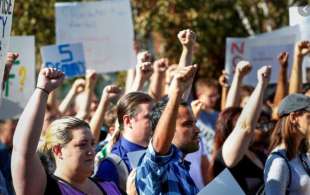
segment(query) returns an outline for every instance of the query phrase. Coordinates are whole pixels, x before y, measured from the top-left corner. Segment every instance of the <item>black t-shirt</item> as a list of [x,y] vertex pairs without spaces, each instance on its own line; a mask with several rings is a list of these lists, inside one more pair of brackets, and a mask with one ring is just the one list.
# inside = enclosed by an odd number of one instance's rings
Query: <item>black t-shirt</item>
[[[245,155],[244,156],[236,166],[232,168],[229,168],[225,165],[222,154],[222,148],[218,153],[214,162],[213,172],[215,177],[220,173],[226,168],[228,168],[245,193],[248,194],[255,194],[259,188],[264,182],[263,177],[263,170],[255,164]],[[263,163],[264,164],[267,157],[268,156],[262,155],[258,155],[258,157]]]

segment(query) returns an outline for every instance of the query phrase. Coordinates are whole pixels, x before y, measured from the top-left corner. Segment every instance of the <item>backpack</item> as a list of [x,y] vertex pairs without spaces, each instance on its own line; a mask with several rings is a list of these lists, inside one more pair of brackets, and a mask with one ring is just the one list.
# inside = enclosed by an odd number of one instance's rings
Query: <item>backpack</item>
[[118,177],[118,183],[120,188],[124,191],[126,191],[126,184],[129,173],[129,172],[125,163],[120,156],[116,155],[117,154],[109,153],[104,159],[104,160],[108,160],[113,163],[113,164],[116,168]]
[[[289,171],[289,180],[288,185],[286,189],[286,195],[290,194],[289,193],[289,191],[288,191],[291,181],[291,168],[289,164],[289,161],[286,156],[281,153],[278,151],[274,152],[272,152],[271,155],[275,155],[279,156],[284,159]],[[258,190],[256,194],[257,195],[263,195],[267,194],[265,192],[265,184],[262,184],[262,185]]]

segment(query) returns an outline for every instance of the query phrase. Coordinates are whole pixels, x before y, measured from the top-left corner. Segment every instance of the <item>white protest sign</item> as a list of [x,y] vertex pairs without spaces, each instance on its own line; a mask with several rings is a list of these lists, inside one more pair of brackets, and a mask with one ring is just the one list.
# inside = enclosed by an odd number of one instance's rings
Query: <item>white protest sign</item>
[[[232,38],[230,37],[226,39],[226,48],[225,67],[226,72],[227,70],[228,75],[233,75],[234,71],[235,68],[238,62],[245,59],[245,45],[247,38]],[[232,80],[232,76],[230,76],[230,83]]]
[[245,194],[237,182],[231,174],[227,168],[224,170],[214,179],[205,187],[197,194],[200,195],[204,195],[208,194],[213,195],[231,195],[229,194],[236,195],[245,195]]
[[135,168],[136,168],[138,164],[140,159],[145,152],[145,150],[138,150],[140,151],[136,151],[127,153],[128,158],[131,166],[133,170]]
[[56,36],[57,44],[68,43],[82,42],[85,50],[85,55],[87,68],[95,69],[97,72],[104,73],[130,69],[135,66],[134,38],[131,8],[129,0],[108,0],[106,1],[71,3],[56,3]]
[[[296,25],[296,23],[299,27],[300,35],[298,40],[310,40],[310,7],[308,4],[307,6],[297,7],[290,7],[289,10],[289,19],[290,25]],[[303,60],[303,65],[302,63],[303,71],[302,69],[303,77],[303,82],[310,82],[310,58],[308,54]]]
[[45,46],[41,48],[41,53],[44,67],[56,68],[57,70],[61,70],[65,75],[68,78],[85,75],[86,70],[85,69],[85,60],[84,56],[83,45],[80,43],[76,43],[74,44],[67,44],[55,45]]
[[9,52],[19,52],[19,56],[13,65],[9,75],[9,78],[5,84],[5,88],[3,96],[3,102],[2,106],[0,110],[0,119],[16,118],[20,115],[28,100],[34,91],[35,85],[35,45],[34,36],[20,36],[15,37],[11,37]]
[[276,83],[278,76],[279,64],[277,58],[280,52],[284,51],[289,53],[289,62],[288,73],[290,73],[290,68],[293,60],[294,52],[294,45],[297,39],[298,35],[298,26],[293,26],[291,27],[286,27],[278,30],[253,37],[245,38],[227,38],[226,45],[226,60],[225,69],[230,76],[230,80],[232,79],[235,67],[238,62],[242,59],[249,61],[253,66],[252,70],[244,79],[244,83],[250,85],[255,86],[257,82],[257,70],[261,67],[265,65],[272,65],[272,73],[270,83]]
[[4,0],[6,1],[1,0],[0,3],[0,105],[1,107],[2,91],[2,85],[4,72],[5,68],[5,64],[6,56],[9,45],[11,28],[12,24],[12,20],[14,5],[14,0]]

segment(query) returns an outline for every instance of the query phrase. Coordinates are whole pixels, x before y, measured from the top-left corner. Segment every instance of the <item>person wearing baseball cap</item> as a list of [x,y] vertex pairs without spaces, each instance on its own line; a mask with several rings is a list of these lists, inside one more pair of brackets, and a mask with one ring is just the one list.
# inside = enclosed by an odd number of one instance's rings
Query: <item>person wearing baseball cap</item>
[[271,136],[270,141],[270,150],[271,152],[266,162],[264,171],[265,189],[265,194],[297,194],[301,195],[310,194],[310,158],[306,155],[307,149],[306,142],[310,132],[310,97],[301,94],[295,93],[285,97],[280,104],[278,111],[279,119]]

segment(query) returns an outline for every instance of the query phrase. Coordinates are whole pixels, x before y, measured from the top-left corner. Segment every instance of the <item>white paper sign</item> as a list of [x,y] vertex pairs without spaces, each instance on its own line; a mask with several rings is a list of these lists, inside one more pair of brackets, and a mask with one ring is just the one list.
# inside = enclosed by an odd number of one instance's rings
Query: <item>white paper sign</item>
[[[296,25],[296,23],[299,27],[299,36],[298,41],[305,40],[310,40],[310,7],[308,4],[307,6],[299,7],[290,7],[289,10],[289,19],[290,25]],[[310,82],[310,59],[309,55],[304,57],[302,66],[303,68],[302,72],[303,74],[303,82]]]
[[284,51],[289,53],[288,70],[288,75],[290,72],[290,68],[293,61],[294,51],[294,45],[298,38],[298,34],[299,30],[298,26],[293,26],[291,27],[287,27],[271,32],[262,34],[255,37],[243,38],[227,38],[226,45],[226,58],[225,69],[230,76],[230,82],[233,76],[235,67],[238,62],[242,59],[249,61],[253,66],[252,70],[244,79],[244,83],[250,85],[255,86],[257,82],[257,70],[261,67],[265,65],[272,65],[272,73],[270,83],[276,83],[278,77],[279,69],[279,64],[277,58],[280,52]]
[[199,195],[241,195],[245,195],[245,194],[241,188],[228,169],[227,168],[224,170],[214,179],[205,187],[197,194]]
[[107,0],[107,1],[72,3],[56,3],[56,36],[57,44],[68,43],[82,42],[85,50],[85,55],[87,68],[91,68],[101,73],[111,72],[131,69],[135,64],[133,25],[130,2],[129,0]]
[[1,108],[2,92],[2,85],[4,72],[5,66],[4,66],[6,58],[7,51],[9,47],[10,35],[12,23],[12,19],[14,6],[14,0],[9,0],[5,1],[1,1],[0,6],[0,106]]
[[56,45],[46,46],[41,48],[41,53],[44,67],[56,68],[57,70],[61,70],[65,75],[68,79],[69,78],[86,75],[85,74],[86,71],[85,66],[85,62],[83,46],[81,43],[77,43],[73,44],[66,44]]
[[145,152],[145,150],[138,150],[140,151],[131,152],[127,153],[128,158],[131,166],[133,170],[135,168],[136,168],[138,164],[140,159]]
[[2,106],[0,110],[0,119],[17,118],[21,113],[26,104],[33,92],[35,87],[35,45],[34,36],[20,36],[15,37],[11,37],[9,52],[19,52],[19,56],[13,65],[9,75],[9,79],[5,84],[5,89],[3,95],[3,102]]

